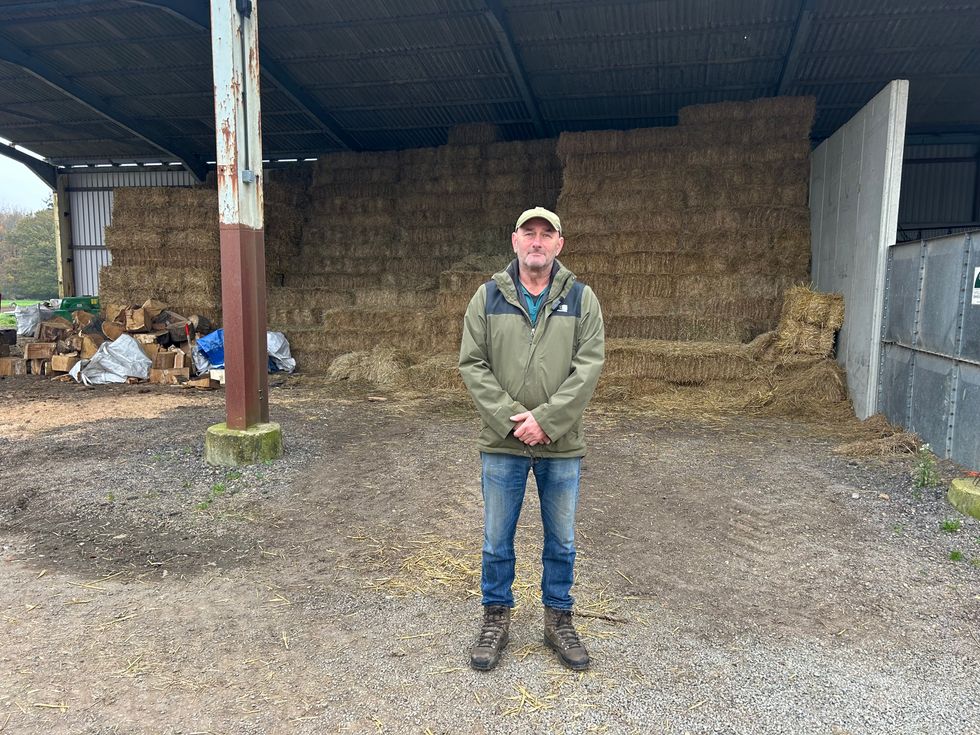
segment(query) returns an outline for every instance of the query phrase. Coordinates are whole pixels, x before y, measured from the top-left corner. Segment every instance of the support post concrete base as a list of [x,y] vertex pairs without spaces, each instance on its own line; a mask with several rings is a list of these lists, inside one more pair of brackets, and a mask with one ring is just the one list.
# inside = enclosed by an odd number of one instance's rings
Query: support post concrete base
[[980,519],[980,486],[972,479],[961,478],[953,480],[947,495],[949,503],[962,513]]
[[256,463],[281,458],[283,451],[282,432],[279,424],[270,422],[253,425],[243,430],[229,429],[225,423],[213,425],[207,429],[205,443],[205,460],[208,464],[223,466],[236,466]]

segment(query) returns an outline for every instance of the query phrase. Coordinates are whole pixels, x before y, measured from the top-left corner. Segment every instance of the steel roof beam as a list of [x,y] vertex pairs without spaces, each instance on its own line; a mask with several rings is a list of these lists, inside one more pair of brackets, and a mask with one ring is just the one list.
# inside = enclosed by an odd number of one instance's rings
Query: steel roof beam
[[[303,89],[292,77],[282,64],[275,61],[260,43],[259,52],[261,72],[274,86],[341,146],[348,149],[355,150],[360,148],[356,141],[318,101]],[[126,0],[134,4],[159,9],[195,26],[200,30],[210,33],[210,17],[207,4],[194,0]]]
[[813,15],[811,8],[811,0],[802,0],[797,21],[793,33],[782,70],[776,86],[776,95],[781,96],[785,94],[795,78],[802,50],[808,38]]
[[17,149],[12,145],[4,144],[0,144],[0,155],[11,159],[24,165],[50,188],[53,190],[57,187],[57,169],[52,165],[44,161],[38,159]]
[[516,54],[516,49],[513,38],[507,27],[505,13],[502,5],[499,0],[486,0],[486,17],[497,39],[500,50],[527,109],[532,122],[539,137],[547,137],[548,132],[535,99],[528,83],[526,72]]
[[207,167],[204,161],[191,151],[182,148],[143,122],[136,121],[120,110],[116,106],[74,82],[40,59],[24,51],[5,39],[0,38],[0,60],[16,65],[49,86],[58,90],[126,131],[181,161],[196,178],[203,181],[207,173]]

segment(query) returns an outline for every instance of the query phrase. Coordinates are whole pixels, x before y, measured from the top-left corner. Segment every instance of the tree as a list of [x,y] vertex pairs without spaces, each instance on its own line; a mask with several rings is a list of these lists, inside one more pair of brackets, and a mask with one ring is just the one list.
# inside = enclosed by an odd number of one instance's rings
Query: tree
[[49,208],[18,218],[11,224],[7,221],[3,222],[4,227],[0,234],[0,290],[5,297],[16,298],[47,299],[58,295],[57,270],[57,257],[53,210]]

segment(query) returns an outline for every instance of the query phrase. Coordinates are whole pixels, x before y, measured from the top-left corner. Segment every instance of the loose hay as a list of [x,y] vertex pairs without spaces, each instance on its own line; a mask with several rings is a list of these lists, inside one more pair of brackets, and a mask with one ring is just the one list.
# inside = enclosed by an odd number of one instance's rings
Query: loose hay
[[835,453],[852,456],[882,456],[896,454],[915,454],[922,445],[922,441],[916,434],[906,431],[900,427],[890,424],[882,414],[876,414],[861,422],[858,431],[867,436],[840,445],[833,449]]
[[411,359],[404,351],[394,348],[379,346],[369,351],[352,352],[341,355],[332,361],[327,371],[329,379],[335,381],[348,380],[369,383],[379,387],[388,387],[393,385],[401,374],[411,363]]

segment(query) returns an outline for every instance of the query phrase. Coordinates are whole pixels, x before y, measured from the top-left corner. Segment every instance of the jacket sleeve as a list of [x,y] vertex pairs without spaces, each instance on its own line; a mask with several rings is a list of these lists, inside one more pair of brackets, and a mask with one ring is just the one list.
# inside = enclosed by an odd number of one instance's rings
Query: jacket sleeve
[[487,347],[486,286],[481,286],[471,300],[465,312],[459,358],[459,369],[463,380],[484,422],[503,439],[513,430],[515,425],[510,416],[526,411],[525,407],[511,397],[501,386],[491,369]]
[[595,390],[604,361],[604,327],[600,304],[590,288],[586,286],[583,293],[581,321],[579,327],[578,345],[572,358],[569,375],[547,403],[537,406],[532,412],[539,425],[552,441],[561,438],[579,421]]

